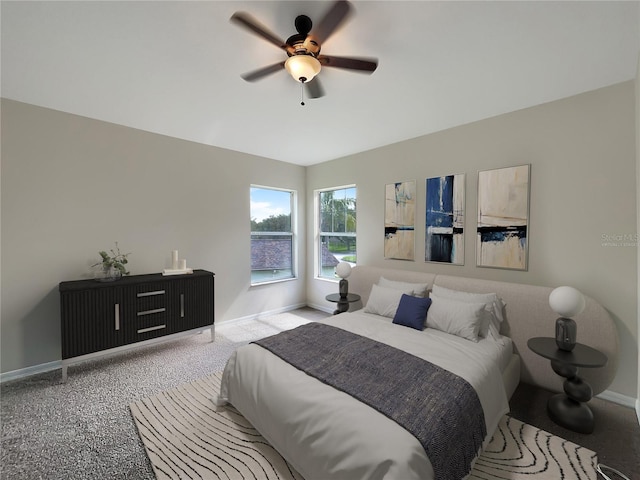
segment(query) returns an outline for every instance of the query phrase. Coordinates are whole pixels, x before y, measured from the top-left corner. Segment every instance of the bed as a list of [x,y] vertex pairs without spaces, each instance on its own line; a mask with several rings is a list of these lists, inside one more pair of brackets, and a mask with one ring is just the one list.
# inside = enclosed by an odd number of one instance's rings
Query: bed
[[[552,331],[555,314],[540,304],[552,289],[371,267],[355,267],[350,278],[350,291],[362,294],[362,309],[331,317],[319,325],[303,326],[299,332],[285,332],[274,339],[268,339],[239,348],[226,365],[217,404],[232,403],[305,479],[431,479],[462,478],[471,468],[474,459],[491,437],[499,420],[508,410],[508,400],[522,377],[535,384],[538,377],[557,390],[551,369],[524,351],[520,343],[528,331]],[[303,371],[314,344],[333,341],[334,336],[350,350],[355,341],[380,349],[381,355],[397,355],[377,364],[362,353],[348,360],[340,342],[319,353],[321,359],[336,352],[341,360],[327,359],[329,366],[342,362],[364,365],[365,375],[381,375],[380,369],[409,375],[408,387],[391,382],[387,394],[376,397],[384,406],[375,404],[365,395],[370,382],[354,372],[352,378],[333,379],[332,368],[312,369],[319,360],[308,361],[310,371]],[[610,351],[615,373],[617,342],[614,324],[604,309],[591,299],[587,299],[587,315],[582,314],[580,325],[588,331],[592,322],[599,326],[600,349]],[[442,385],[460,384],[461,392],[442,393],[452,397],[421,406],[419,422],[404,421],[411,413],[404,398],[418,398],[415,403],[434,401],[430,393],[412,391],[406,395],[402,389],[433,382],[432,390],[438,390],[437,375],[451,375],[442,379]],[[409,323],[415,323],[415,311],[405,306],[429,303],[425,330],[396,322],[400,310],[409,312]],[[609,384],[613,375],[608,367],[603,374],[591,379],[597,389]],[[423,364],[430,382],[416,382],[411,375],[423,375]],[[396,418],[384,408],[390,403],[401,411]],[[421,415],[432,408],[443,424],[425,414],[424,423]],[[463,438],[463,432],[472,430],[476,440]],[[418,367],[404,361],[409,357],[421,363]],[[295,350],[287,354],[278,348]],[[310,344],[297,343],[310,338]],[[465,421],[475,422],[473,429]],[[434,438],[426,438],[431,430]]]

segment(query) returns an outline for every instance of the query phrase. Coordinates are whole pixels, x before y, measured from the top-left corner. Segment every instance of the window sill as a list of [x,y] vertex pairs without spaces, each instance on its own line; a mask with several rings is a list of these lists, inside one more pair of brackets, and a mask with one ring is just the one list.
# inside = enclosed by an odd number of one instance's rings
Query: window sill
[[323,281],[331,283],[338,283],[340,279],[338,278],[331,278],[315,276],[315,280]]
[[290,278],[277,279],[256,283],[252,283],[251,282],[250,287],[257,287],[279,283],[294,281],[298,280],[298,277],[292,277]]

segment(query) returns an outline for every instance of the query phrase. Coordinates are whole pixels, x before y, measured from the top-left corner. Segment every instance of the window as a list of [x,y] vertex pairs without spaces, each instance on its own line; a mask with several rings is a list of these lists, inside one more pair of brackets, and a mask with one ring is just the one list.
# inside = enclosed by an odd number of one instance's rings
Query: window
[[347,186],[339,188],[317,191],[319,243],[318,248],[318,277],[335,279],[335,267],[339,262],[344,261],[355,265],[356,261],[356,186]]
[[295,222],[293,216],[296,195],[294,191],[263,187],[251,186],[250,192],[251,242],[251,285],[296,278],[294,230]]

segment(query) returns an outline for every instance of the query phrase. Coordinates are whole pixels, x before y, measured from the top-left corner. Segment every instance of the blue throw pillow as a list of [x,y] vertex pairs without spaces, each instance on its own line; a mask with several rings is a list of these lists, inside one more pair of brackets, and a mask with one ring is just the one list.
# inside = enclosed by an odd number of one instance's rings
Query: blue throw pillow
[[424,330],[427,313],[432,301],[430,298],[421,298],[403,294],[394,317],[393,323],[413,328],[419,330]]

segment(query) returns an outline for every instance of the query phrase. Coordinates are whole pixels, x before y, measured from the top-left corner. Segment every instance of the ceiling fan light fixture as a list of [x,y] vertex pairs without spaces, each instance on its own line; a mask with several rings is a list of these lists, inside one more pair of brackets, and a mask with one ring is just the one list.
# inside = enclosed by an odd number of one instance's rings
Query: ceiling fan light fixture
[[294,55],[285,60],[285,68],[297,82],[308,83],[321,71],[321,63],[314,57],[310,55]]

